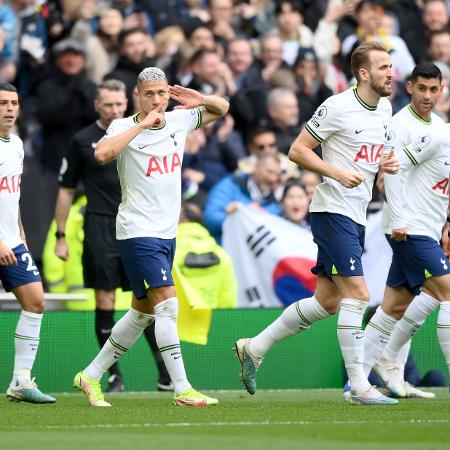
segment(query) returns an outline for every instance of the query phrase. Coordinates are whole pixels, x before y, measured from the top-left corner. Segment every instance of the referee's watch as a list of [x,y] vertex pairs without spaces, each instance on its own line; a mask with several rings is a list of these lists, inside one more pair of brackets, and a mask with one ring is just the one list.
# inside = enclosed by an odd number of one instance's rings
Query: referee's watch
[[55,234],[56,239],[66,238],[65,237],[65,233],[62,231],[56,231]]

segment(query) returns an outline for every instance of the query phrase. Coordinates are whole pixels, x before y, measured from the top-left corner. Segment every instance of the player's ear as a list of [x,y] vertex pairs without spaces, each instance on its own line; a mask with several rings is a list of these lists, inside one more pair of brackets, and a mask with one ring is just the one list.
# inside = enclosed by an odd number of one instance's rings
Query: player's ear
[[409,79],[406,84],[406,89],[408,94],[411,95],[412,95],[413,89],[413,84]]

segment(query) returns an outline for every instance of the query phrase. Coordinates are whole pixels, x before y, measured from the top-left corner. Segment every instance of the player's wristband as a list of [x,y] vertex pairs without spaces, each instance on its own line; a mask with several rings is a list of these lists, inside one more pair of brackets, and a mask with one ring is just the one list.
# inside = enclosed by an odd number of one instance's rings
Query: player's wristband
[[65,237],[65,233],[62,231],[56,231],[55,234],[56,239],[66,238]]

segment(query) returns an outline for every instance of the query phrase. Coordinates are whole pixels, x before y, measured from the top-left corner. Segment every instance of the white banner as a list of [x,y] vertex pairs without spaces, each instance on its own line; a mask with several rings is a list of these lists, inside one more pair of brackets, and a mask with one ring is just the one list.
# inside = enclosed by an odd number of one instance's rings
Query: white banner
[[237,211],[227,217],[223,226],[222,244],[232,258],[238,283],[238,307],[246,307],[250,308],[287,306],[297,300],[311,296],[315,289],[316,283],[316,276],[311,273],[311,268],[315,265],[317,254],[317,247],[310,232],[299,227],[281,218],[268,213],[261,209],[240,205]]

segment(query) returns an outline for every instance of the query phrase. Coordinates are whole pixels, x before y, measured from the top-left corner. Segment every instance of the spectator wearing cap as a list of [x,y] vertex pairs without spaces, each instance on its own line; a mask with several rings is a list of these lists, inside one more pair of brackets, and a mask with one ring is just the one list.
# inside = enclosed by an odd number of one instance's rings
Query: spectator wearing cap
[[318,59],[313,49],[305,48],[300,48],[294,67],[297,86],[297,97],[298,101],[301,106],[299,123],[302,123],[312,116],[315,110],[329,97],[333,94],[331,90],[324,83],[320,73]]
[[283,41],[283,59],[290,65],[294,64],[299,48],[302,47],[312,47],[313,43],[313,33],[307,26],[303,24],[303,6],[301,2],[297,0],[283,0],[277,4],[275,12],[278,31]]
[[43,147],[41,161],[45,168],[56,175],[61,165],[62,158],[66,150],[67,143],[75,133],[89,124],[97,117],[93,106],[96,93],[96,85],[85,77],[83,72],[85,67],[85,52],[83,47],[78,41],[69,38],[60,41],[53,46],[54,63],[47,77],[36,87],[36,99],[37,117],[42,127],[43,141]]

